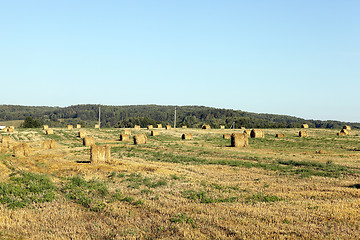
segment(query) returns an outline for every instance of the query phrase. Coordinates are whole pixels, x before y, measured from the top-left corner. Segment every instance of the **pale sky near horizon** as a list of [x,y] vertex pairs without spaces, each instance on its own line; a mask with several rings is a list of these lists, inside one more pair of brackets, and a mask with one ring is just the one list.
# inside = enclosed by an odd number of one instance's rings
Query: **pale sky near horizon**
[[50,1],[4,1],[0,0],[0,71],[1,91],[0,104],[47,106],[66,106],[80,104],[128,105],[147,104],[172,105],[199,105],[261,113],[283,114],[309,119],[334,120],[360,122],[360,13],[360,0],[334,1],[324,0],[284,1],[245,1],[185,0],[171,1],[167,0],[117,1],[66,0]]

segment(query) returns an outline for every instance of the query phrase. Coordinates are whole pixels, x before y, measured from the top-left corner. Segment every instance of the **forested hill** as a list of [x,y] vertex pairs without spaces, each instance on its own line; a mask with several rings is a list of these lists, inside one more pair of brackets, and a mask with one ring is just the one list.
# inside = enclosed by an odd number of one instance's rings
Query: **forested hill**
[[[177,126],[199,127],[203,124],[209,124],[216,129],[221,125],[225,125],[227,129],[234,123],[236,128],[244,127],[249,128],[283,128],[300,127],[302,123],[307,123],[310,127],[317,128],[341,128],[344,124],[349,125],[354,128],[360,128],[360,123],[351,123],[335,121],[306,120],[299,118],[284,115],[264,114],[260,114],[228,109],[220,109],[202,106],[177,106]],[[17,120],[23,120],[29,116],[51,126],[64,126],[68,124],[75,124],[79,123],[85,126],[92,126],[98,121],[99,105],[77,105],[65,107],[27,106],[7,105],[0,105],[0,121]],[[117,106],[111,106],[101,105],[101,115],[102,127],[132,127],[136,124],[145,127],[150,124],[154,125],[158,123],[173,125],[174,119],[174,112],[175,106],[145,105]]]

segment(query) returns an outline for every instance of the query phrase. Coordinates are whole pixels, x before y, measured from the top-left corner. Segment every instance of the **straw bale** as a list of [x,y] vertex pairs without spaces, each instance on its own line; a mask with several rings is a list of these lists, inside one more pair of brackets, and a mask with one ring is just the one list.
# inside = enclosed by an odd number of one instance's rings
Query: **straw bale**
[[182,140],[192,140],[193,138],[192,134],[188,133],[186,134],[182,134]]
[[90,150],[90,159],[91,163],[102,163],[102,162],[106,163],[110,163],[111,157],[111,147],[108,145],[91,145]]
[[308,124],[303,124],[302,123],[301,128],[309,128]]
[[186,129],[188,127],[184,125],[184,126],[181,127],[184,129]]
[[243,133],[247,134],[249,137],[251,134],[251,130],[249,129],[245,129]]
[[78,137],[81,138],[83,138],[87,135],[85,131],[79,131],[78,133]]
[[120,141],[128,141],[129,139],[129,135],[127,134],[120,134]]
[[8,136],[2,136],[1,145],[6,148],[9,148],[10,144],[10,137]]
[[14,132],[14,129],[9,127],[4,130],[7,132]]
[[307,131],[299,131],[299,137],[307,137],[308,136]]
[[231,139],[231,134],[223,134],[223,138],[226,139]]
[[140,125],[135,125],[134,128],[136,130],[140,130],[141,126],[140,128]]
[[162,124],[157,124],[157,128],[162,128]]
[[155,130],[152,130],[151,132],[151,136],[159,136],[159,131]]
[[48,125],[43,125],[43,130],[46,130],[50,127]]
[[100,127],[100,125],[99,124],[95,124],[94,128],[97,129],[101,128]]
[[43,143],[43,148],[48,149],[56,149],[57,147],[56,141],[52,139],[53,140],[45,140]]
[[202,129],[211,129],[210,125],[204,125],[206,124],[202,125]]
[[253,129],[250,134],[251,138],[264,138],[264,131],[260,129]]
[[129,129],[125,129],[124,131],[124,135],[125,134],[130,136],[131,134],[131,130]]
[[84,146],[88,146],[95,145],[95,141],[94,137],[90,136],[85,136],[83,139],[83,144]]
[[220,129],[225,129],[225,126],[224,125],[220,125]]
[[30,149],[28,145],[29,144],[23,143],[15,146],[14,145],[13,152],[15,157],[25,157],[30,155]]
[[72,130],[73,129],[73,125],[68,125],[67,128],[68,130]]
[[136,145],[141,144],[146,144],[147,142],[147,138],[145,134],[143,132],[142,134],[138,134],[133,137],[134,141],[135,146]]
[[234,133],[232,134],[231,135],[231,146],[234,147],[245,147],[249,145],[248,140],[248,135],[244,133]]
[[171,130],[172,126],[171,128],[171,125],[166,125],[165,128],[167,130]]
[[351,132],[347,129],[343,129],[339,132],[344,134],[346,135],[349,135],[350,133]]
[[77,124],[76,127],[78,129],[82,127],[80,124]]
[[274,137],[281,138],[285,137],[285,134],[276,134],[276,136]]
[[46,135],[49,135],[54,134],[53,129],[47,129],[46,131]]
[[14,130],[16,128],[13,126],[9,126],[10,129]]
[[349,131],[351,130],[351,127],[347,125],[345,125],[344,124],[343,129],[345,129]]
[[152,130],[153,129],[153,125],[148,125],[147,128],[148,130]]

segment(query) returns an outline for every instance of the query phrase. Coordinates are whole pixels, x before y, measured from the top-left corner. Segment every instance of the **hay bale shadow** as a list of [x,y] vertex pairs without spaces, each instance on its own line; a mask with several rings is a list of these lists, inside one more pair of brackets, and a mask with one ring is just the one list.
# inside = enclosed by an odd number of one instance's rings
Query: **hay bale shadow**
[[347,186],[349,188],[351,188],[360,189],[360,184],[355,184]]
[[79,160],[75,162],[78,163],[91,163],[91,161],[89,160],[87,161]]

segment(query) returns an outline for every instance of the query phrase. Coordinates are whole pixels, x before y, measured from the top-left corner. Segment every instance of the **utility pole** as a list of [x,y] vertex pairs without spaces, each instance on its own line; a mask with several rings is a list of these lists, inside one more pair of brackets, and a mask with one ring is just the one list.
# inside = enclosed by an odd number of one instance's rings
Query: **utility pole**
[[100,104],[99,107],[99,116],[98,120],[99,124],[98,122],[99,126],[99,130],[100,129],[101,119],[101,113]]
[[174,128],[176,128],[176,108],[175,106],[174,119]]

